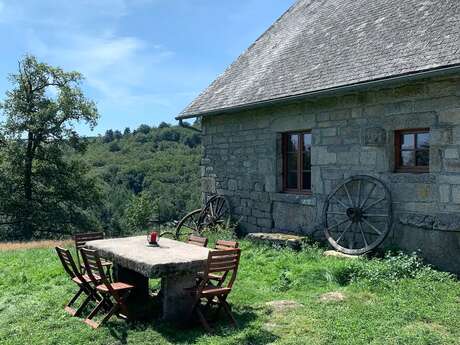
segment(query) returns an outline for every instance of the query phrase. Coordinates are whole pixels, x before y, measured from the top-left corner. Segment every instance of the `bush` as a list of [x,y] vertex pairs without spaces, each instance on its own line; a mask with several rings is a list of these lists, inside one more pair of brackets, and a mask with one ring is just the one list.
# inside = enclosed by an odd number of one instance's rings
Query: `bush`
[[453,279],[450,274],[434,270],[431,266],[424,264],[423,260],[415,253],[409,254],[388,252],[383,259],[361,260],[353,261],[335,273],[336,280],[343,285],[350,283],[364,283],[376,286],[387,286],[398,282],[403,279],[418,279],[434,281],[443,281]]

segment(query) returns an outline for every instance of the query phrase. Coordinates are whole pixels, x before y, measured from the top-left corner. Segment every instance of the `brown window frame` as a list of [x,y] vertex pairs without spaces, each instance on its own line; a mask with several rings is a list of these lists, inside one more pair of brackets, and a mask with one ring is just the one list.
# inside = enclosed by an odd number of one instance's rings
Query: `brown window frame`
[[[311,130],[303,130],[301,131],[295,131],[282,133],[282,148],[283,170],[283,192],[295,194],[300,194],[307,195],[312,194],[312,185],[310,182],[310,189],[302,189],[303,183],[303,172],[310,172],[310,181],[312,173],[310,161],[310,170],[303,170],[304,142],[304,134],[311,134]],[[299,147],[297,167],[297,184],[298,188],[295,189],[287,187],[288,171],[288,158],[287,160],[288,152],[288,135],[299,135]]]
[[[403,166],[401,159],[401,151],[413,151],[415,156],[416,151],[425,151],[423,150],[417,149],[417,134],[421,134],[426,133],[430,134],[430,128],[416,128],[414,129],[409,129],[399,130],[395,131],[395,172],[408,173],[428,173],[430,168],[430,164],[427,166]],[[415,135],[414,142],[414,149],[402,149],[402,135],[413,134]],[[416,165],[416,160],[414,156],[414,161]],[[430,137],[431,140],[431,134]]]

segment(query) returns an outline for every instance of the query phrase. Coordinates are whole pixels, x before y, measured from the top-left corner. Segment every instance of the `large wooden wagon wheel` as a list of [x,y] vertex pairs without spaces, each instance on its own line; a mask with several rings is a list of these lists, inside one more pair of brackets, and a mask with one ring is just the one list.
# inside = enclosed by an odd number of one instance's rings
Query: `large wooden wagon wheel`
[[323,210],[323,224],[326,238],[335,249],[343,253],[353,255],[359,255],[364,254],[378,247],[385,239],[391,230],[393,225],[392,202],[390,191],[381,180],[370,176],[359,175],[348,179],[338,186],[332,192],[327,198]]

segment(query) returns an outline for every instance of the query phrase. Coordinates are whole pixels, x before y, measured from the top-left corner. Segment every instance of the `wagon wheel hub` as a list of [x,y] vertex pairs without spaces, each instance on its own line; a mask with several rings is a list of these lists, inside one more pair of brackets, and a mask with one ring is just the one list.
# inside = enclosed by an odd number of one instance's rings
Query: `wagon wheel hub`
[[354,208],[349,208],[346,210],[346,214],[349,219],[354,223],[358,223],[362,221],[363,215],[364,214],[362,209],[358,207]]

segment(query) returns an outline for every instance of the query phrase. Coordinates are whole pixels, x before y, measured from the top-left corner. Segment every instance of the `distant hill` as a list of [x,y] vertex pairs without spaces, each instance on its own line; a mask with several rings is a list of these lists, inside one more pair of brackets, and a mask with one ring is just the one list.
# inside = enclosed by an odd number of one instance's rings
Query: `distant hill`
[[178,219],[188,211],[199,207],[200,201],[199,184],[199,165],[202,150],[200,133],[185,128],[162,123],[158,128],[142,125],[133,131],[127,128],[123,132],[110,130],[103,135],[96,138],[86,138],[87,150],[80,157],[88,166],[90,176],[98,180],[104,199],[101,208],[96,216],[100,221],[101,227],[110,234],[114,235],[136,230],[136,226],[142,227],[146,220],[157,220],[163,223],[174,219]]

